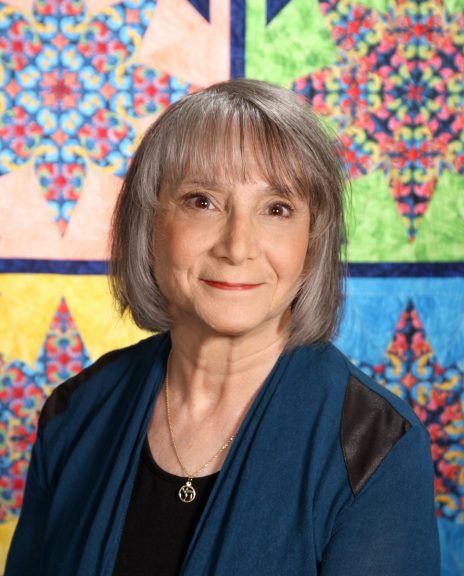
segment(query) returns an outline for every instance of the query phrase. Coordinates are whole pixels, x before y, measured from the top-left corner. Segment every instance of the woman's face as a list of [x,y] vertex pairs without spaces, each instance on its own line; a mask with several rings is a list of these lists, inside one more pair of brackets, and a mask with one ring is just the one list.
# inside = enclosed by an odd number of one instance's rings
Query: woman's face
[[175,191],[162,190],[160,194],[160,207],[157,211],[155,233],[155,275],[161,291],[168,302],[174,327],[195,328],[205,332],[231,336],[261,334],[267,330],[276,330],[289,315],[290,305],[296,294],[303,272],[308,245],[309,229],[309,209],[306,201],[295,195],[288,198],[257,176],[250,182],[229,185],[219,182],[202,182],[185,180]]

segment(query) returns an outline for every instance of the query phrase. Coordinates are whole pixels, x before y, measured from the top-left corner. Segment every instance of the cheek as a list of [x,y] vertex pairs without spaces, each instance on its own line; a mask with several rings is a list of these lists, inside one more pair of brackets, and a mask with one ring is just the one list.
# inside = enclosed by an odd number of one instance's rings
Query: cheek
[[195,233],[189,228],[185,226],[179,221],[164,222],[157,230],[155,234],[155,270],[159,269],[171,274],[178,270],[184,270],[191,267],[196,261],[201,248],[201,235]]
[[305,272],[307,265],[307,259],[308,237],[306,233],[293,238],[289,238],[287,242],[283,243],[279,252],[279,260],[281,263],[281,269],[283,274],[290,278],[293,277],[298,277]]

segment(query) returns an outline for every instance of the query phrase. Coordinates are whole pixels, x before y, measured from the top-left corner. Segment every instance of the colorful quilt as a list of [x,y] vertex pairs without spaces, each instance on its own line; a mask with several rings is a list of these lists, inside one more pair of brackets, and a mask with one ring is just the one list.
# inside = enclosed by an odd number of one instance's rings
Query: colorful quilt
[[242,76],[266,80],[292,88],[300,97],[310,99],[316,111],[336,130],[346,147],[346,162],[352,178],[348,247],[349,273],[346,309],[337,343],[363,370],[410,403],[429,430],[436,477],[435,496],[442,550],[442,576],[461,576],[464,569],[464,0],[109,0],[10,0],[0,3],[0,574],[21,506],[25,476],[40,409],[50,390],[106,351],[133,342],[144,335],[127,320],[118,318],[111,303],[106,276],[109,222],[117,193],[138,139],[157,114],[182,95],[217,81]]

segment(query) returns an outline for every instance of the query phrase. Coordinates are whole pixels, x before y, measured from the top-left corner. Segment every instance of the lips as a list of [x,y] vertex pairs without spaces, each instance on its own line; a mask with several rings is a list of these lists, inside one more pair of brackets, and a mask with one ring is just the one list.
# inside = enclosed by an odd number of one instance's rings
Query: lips
[[251,290],[261,286],[261,284],[233,283],[225,282],[220,281],[206,280],[202,280],[209,286],[217,289],[224,290],[234,290],[238,291]]

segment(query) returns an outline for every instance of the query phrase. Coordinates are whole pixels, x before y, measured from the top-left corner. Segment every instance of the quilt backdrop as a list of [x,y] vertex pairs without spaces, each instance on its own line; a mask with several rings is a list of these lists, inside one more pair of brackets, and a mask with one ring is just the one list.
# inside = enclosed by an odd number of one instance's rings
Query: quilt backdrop
[[348,249],[350,274],[346,310],[337,344],[364,370],[411,404],[429,430],[436,477],[436,507],[442,546],[443,576],[464,575],[464,26],[464,0],[88,0],[5,0],[0,3],[0,560],[2,565],[21,506],[25,476],[39,410],[51,389],[105,352],[144,336],[129,322],[118,319],[111,304],[105,275],[109,222],[118,189],[139,137],[157,114],[182,95],[219,80],[242,76],[263,79],[289,87],[312,102],[315,109],[334,127],[347,147],[346,160],[353,182]]

